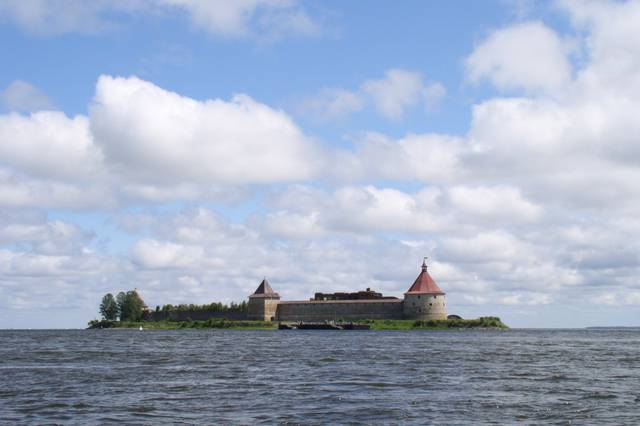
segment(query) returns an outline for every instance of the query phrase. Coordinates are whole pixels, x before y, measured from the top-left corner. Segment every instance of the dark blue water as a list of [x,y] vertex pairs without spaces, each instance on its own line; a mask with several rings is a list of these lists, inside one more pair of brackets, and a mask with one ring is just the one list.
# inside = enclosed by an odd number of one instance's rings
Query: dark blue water
[[0,331],[0,421],[4,424],[80,423],[85,424],[123,423],[131,424],[192,423],[230,424],[640,424],[640,330],[576,330],[442,331],[385,332],[180,330],[176,331],[93,330],[89,331]]

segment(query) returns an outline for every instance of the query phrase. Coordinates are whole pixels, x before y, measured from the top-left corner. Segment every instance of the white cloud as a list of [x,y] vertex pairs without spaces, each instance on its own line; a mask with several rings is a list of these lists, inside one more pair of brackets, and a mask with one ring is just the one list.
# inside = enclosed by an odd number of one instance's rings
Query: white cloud
[[49,255],[61,254],[81,253],[84,246],[90,238],[90,235],[74,225],[60,221],[53,221],[45,223],[21,223],[15,220],[7,224],[0,223],[0,242],[3,244],[19,244],[23,246],[29,245],[34,252]]
[[244,0],[233,2],[204,2],[195,0],[163,0],[165,4],[176,6],[187,11],[194,25],[212,33],[218,33],[228,35],[247,35],[249,31],[248,22],[258,6],[262,3],[268,3],[268,1],[254,0]]
[[567,57],[568,51],[568,45],[553,31],[540,22],[527,22],[494,31],[476,47],[472,53],[466,60],[466,66],[471,82],[477,82],[485,78],[498,88],[504,90],[523,89],[527,91],[544,91],[549,93],[561,90],[571,79],[571,66]]
[[632,121],[627,112],[640,105],[640,99],[631,101],[620,98],[614,99],[602,95],[600,91],[595,91],[592,99],[587,100],[568,98],[563,102],[540,99],[492,99],[475,107],[469,136],[470,148],[457,160],[465,167],[467,175],[480,180],[499,184],[509,182],[523,189],[533,199],[575,208],[599,209],[604,205],[626,209],[639,194],[640,188],[632,183],[640,179],[640,170],[632,164],[640,155],[634,129],[640,130],[638,120]]
[[363,92],[370,96],[376,108],[380,114],[390,119],[398,119],[402,117],[406,110],[416,105],[425,100],[431,104],[436,100],[444,95],[444,87],[438,82],[425,87],[420,73],[399,69],[391,69],[385,72],[384,78],[380,79],[374,79],[365,81],[362,85]]
[[81,115],[71,118],[60,112],[54,111],[42,111],[26,116],[13,113],[0,116],[0,164],[12,167],[32,176],[62,179],[70,179],[87,178],[98,173],[101,165],[101,153],[93,144],[87,117]]
[[118,204],[118,200],[113,188],[107,183],[91,181],[85,182],[81,181],[69,183],[52,179],[35,179],[20,173],[16,173],[0,168],[0,206],[19,207],[60,208],[84,209],[93,207],[110,208]]
[[307,138],[286,114],[259,103],[245,95],[236,95],[229,103],[218,99],[201,102],[166,91],[150,83],[134,78],[117,78],[102,76],[98,82],[90,116],[92,130],[96,143],[103,151],[109,165],[115,172],[148,182],[206,181],[227,183],[270,182],[311,178],[318,168],[318,156],[311,141]]
[[441,230],[450,224],[438,203],[440,194],[437,189],[427,188],[414,194],[410,194],[391,188],[377,188],[373,186],[347,186],[336,189],[333,193],[302,187],[292,188],[276,195],[271,202],[278,210],[265,216],[265,232],[288,238],[306,238],[334,233],[375,233],[383,231],[420,232]]
[[329,219],[334,229],[352,230],[356,229],[395,230],[429,230],[442,226],[439,219],[431,216],[429,210],[421,207],[417,199],[403,192],[393,189],[380,189],[370,186],[360,188],[354,187],[341,188],[334,194],[333,209],[334,217]]
[[316,95],[306,98],[299,107],[301,112],[316,118],[331,119],[337,119],[362,110],[367,104],[371,104],[379,114],[388,119],[399,120],[409,109],[422,105],[428,110],[434,109],[440,100],[447,93],[445,88],[440,82],[432,82],[425,84],[421,74],[417,72],[399,69],[391,69],[386,72],[384,77],[380,79],[370,79],[363,82],[358,90],[348,90],[336,88],[323,88]]
[[520,192],[517,188],[503,186],[491,187],[482,187],[454,186],[449,189],[449,195],[455,207],[471,217],[485,217],[512,220],[534,221],[541,215],[541,207],[534,204],[523,198]]
[[502,297],[498,301],[498,303],[506,305],[546,305],[550,304],[553,300],[551,296],[547,294],[537,293],[532,293],[524,295],[520,293]]
[[608,94],[618,98],[637,98],[640,94],[640,76],[637,71],[640,67],[640,37],[636,29],[640,18],[640,4],[636,1],[585,1],[563,0],[558,3],[569,15],[577,29],[583,32],[585,37],[584,43],[588,56],[588,65],[579,71],[578,78],[581,84],[580,91],[585,93],[588,98],[595,90],[599,91],[601,96]]
[[201,247],[188,246],[148,239],[144,239],[137,242],[132,249],[132,257],[134,261],[146,268],[152,269],[175,268],[188,268],[197,265],[202,259],[204,252]]
[[273,235],[290,239],[304,239],[321,237],[327,233],[325,225],[320,222],[319,212],[315,211],[300,213],[281,210],[267,216],[264,226],[264,232],[268,235]]
[[162,184],[156,184],[133,182],[122,182],[117,189],[121,198],[123,203],[131,202],[146,201],[152,203],[162,203],[171,202],[176,200],[189,201],[205,201],[218,202],[231,205],[238,203],[250,197],[253,193],[245,186],[231,185],[217,185],[204,182],[173,183],[169,182]]
[[444,182],[448,181],[458,174],[459,161],[464,148],[462,139],[438,134],[408,135],[402,139],[394,140],[377,133],[369,133],[356,142],[356,148],[354,153],[355,161],[351,166],[355,174],[360,173],[368,177],[380,177],[398,180],[417,180],[425,182]]
[[116,78],[103,76],[99,79],[89,118],[81,114],[71,118],[59,111],[42,111],[24,115],[13,113],[0,115],[0,204],[11,206],[72,207],[101,207],[141,200],[156,203],[177,200],[212,200],[234,203],[249,195],[248,184],[310,179],[319,172],[325,160],[323,150],[302,132],[284,112],[273,109],[244,95],[237,95],[229,102],[218,100],[199,101],[178,95],[136,78]]
[[29,83],[21,80],[14,80],[4,91],[0,92],[0,103],[7,109],[12,111],[25,112],[53,109],[53,104],[46,94],[36,87]]
[[443,256],[453,262],[462,262],[483,263],[495,261],[513,262],[517,259],[533,259],[535,258],[532,246],[513,235],[505,231],[486,231],[471,237],[443,237],[439,250],[443,252]]
[[227,2],[210,2],[195,0],[160,0],[160,3],[177,7],[187,12],[194,26],[210,33],[232,37],[245,36],[251,35],[254,29],[270,37],[278,37],[284,34],[293,33],[311,35],[319,33],[319,27],[295,0],[239,0]]
[[633,306],[640,305],[640,291],[631,291],[633,292],[625,293],[610,292],[600,293],[595,295],[590,299],[591,303],[599,305],[614,306]]
[[0,205],[8,206],[65,207],[80,208],[88,206],[96,206],[107,207],[115,204],[115,197],[104,168],[101,151],[94,145],[87,117],[80,115],[71,118],[60,112],[54,111],[40,111],[27,116],[14,113],[0,116]]

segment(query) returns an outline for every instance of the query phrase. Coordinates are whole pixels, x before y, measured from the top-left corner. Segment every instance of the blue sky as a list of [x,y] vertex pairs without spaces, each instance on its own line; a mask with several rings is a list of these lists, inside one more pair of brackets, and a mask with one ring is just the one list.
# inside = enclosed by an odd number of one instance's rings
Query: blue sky
[[284,297],[305,299],[315,292],[370,288],[400,297],[416,276],[423,255],[432,258],[431,273],[448,295],[450,310],[463,316],[498,315],[515,327],[576,327],[592,325],[636,325],[640,300],[639,268],[640,158],[639,123],[633,113],[640,104],[639,1],[616,1],[356,2],[140,0],[129,2],[44,0],[27,2],[0,1],[0,48],[4,55],[0,77],[0,327],[80,327],[95,315],[102,294],[137,287],[149,305],[243,300],[265,274]]

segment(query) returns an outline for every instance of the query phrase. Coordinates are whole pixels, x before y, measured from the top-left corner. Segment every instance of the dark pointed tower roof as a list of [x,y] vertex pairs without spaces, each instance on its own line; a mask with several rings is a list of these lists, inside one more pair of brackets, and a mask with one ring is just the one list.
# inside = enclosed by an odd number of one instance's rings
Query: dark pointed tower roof
[[410,288],[405,294],[440,294],[444,295],[445,293],[441,290],[433,279],[427,271],[426,257],[425,256],[422,266],[422,270]]
[[253,298],[280,298],[279,294],[275,292],[271,287],[266,278],[264,278],[258,287],[253,294],[248,297]]

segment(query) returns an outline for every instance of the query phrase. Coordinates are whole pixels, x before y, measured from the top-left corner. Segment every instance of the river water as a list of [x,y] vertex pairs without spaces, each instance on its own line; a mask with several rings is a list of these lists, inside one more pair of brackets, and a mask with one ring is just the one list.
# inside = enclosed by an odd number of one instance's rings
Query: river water
[[112,423],[143,424],[280,424],[640,424],[640,330],[395,331],[250,331],[216,330],[143,331],[129,330],[0,331],[0,422],[4,424],[99,424]]

